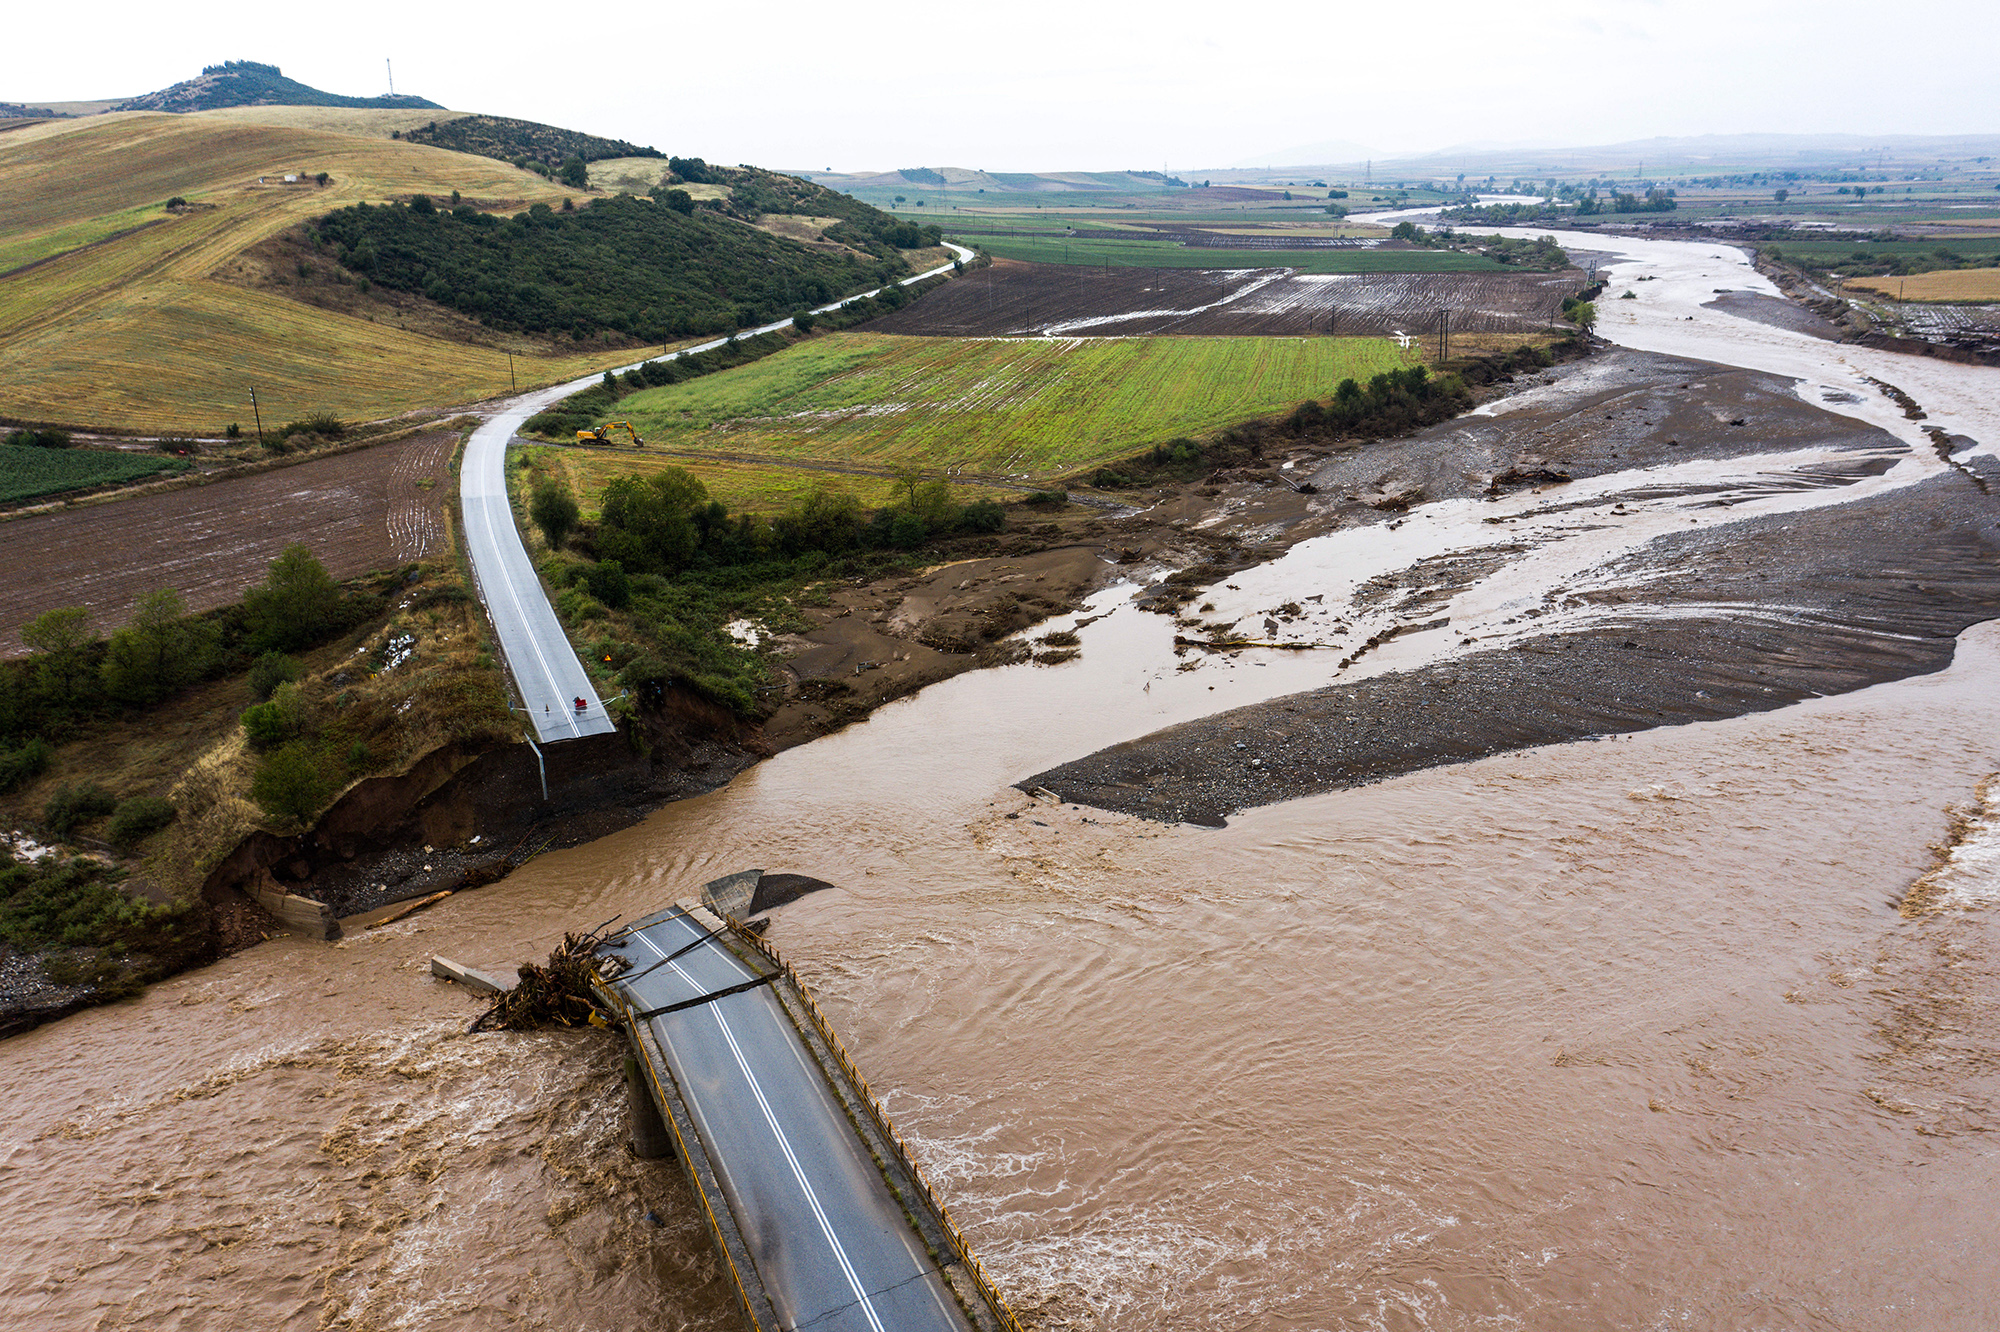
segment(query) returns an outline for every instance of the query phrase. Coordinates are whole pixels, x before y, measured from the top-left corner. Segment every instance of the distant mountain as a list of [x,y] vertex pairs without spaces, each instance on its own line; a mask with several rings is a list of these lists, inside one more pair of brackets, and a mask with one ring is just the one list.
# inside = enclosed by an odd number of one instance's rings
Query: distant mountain
[[204,68],[199,77],[119,102],[111,109],[125,111],[147,110],[181,113],[251,105],[287,105],[356,108],[400,108],[443,109],[439,104],[417,96],[397,95],[360,98],[327,93],[283,76],[279,67],[250,61],[230,61]]
[[[1611,144],[1564,146],[1543,142],[1470,142],[1424,153],[1372,153],[1374,178],[1434,176],[1460,171],[1476,174],[1525,175],[1570,174],[1648,167],[1657,172],[1700,172],[1751,169],[1827,169],[1837,167],[1917,166],[2000,155],[2000,135],[1947,136],[1741,133],[1735,134],[1652,138]],[[1358,165],[1364,155],[1351,145],[1322,144],[1270,155],[1261,160],[1272,169]]]

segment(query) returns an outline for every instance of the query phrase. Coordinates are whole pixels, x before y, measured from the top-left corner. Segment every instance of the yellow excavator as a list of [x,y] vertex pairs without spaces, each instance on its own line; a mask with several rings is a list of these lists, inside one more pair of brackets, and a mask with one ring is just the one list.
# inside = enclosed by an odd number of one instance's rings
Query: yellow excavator
[[643,447],[644,442],[629,421],[613,421],[590,429],[576,431],[576,442],[580,444],[595,443],[609,443],[611,431],[621,428],[625,429],[630,436],[634,446]]

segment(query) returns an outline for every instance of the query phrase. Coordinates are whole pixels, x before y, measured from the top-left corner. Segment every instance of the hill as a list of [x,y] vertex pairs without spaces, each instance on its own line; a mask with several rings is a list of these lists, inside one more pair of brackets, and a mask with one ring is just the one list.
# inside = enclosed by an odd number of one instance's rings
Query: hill
[[285,77],[278,66],[249,61],[232,61],[205,67],[198,77],[116,103],[114,110],[186,113],[249,105],[287,105],[356,108],[444,108],[424,98],[405,95],[351,97],[328,93]]
[[[301,303],[295,275],[281,273],[259,286],[236,271],[260,244],[344,205],[429,191],[508,211],[562,203],[564,188],[500,162],[396,141],[373,131],[351,134],[245,120],[240,109],[177,115],[123,112],[25,127],[0,136],[0,418],[157,431],[212,433],[252,418],[248,390],[256,387],[266,418],[287,421],[325,410],[346,419],[369,419],[573,377],[620,361],[610,348],[497,339],[480,346],[379,303],[342,312]],[[322,124],[346,116],[371,124],[382,111],[318,108]]]
[[[194,113],[122,112],[22,126],[0,136],[0,419],[206,435],[251,418],[250,389],[256,389],[267,426],[325,411],[348,420],[371,420],[559,381],[634,359],[635,333],[664,339],[679,327],[736,328],[739,314],[787,314],[818,291],[842,295],[909,267],[900,251],[928,240],[923,230],[796,179],[750,169],[715,169],[695,198],[609,199],[490,158],[392,138],[384,123],[422,112],[316,107],[241,107]],[[341,245],[319,235],[316,223],[354,210],[363,224]],[[464,232],[464,254],[430,253],[419,242]],[[457,208],[425,216],[402,201],[457,196]],[[490,285],[503,271],[519,277],[496,309]],[[640,277],[621,280],[602,267],[631,263]],[[644,236],[661,245],[658,255],[633,254]],[[357,263],[371,240],[376,267]],[[550,300],[522,299],[524,284]]]
[[587,163],[618,158],[666,158],[660,150],[529,121],[484,115],[470,114],[408,130],[403,137],[411,141],[507,161],[519,166],[534,160],[554,168],[573,156]]

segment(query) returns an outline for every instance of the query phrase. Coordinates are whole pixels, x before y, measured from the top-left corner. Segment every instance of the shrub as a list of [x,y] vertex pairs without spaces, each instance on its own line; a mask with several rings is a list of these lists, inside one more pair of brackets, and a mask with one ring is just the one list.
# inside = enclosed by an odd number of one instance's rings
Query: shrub
[[265,652],[254,661],[248,674],[248,683],[253,695],[261,701],[268,701],[279,685],[299,679],[303,669],[295,659],[277,652]]
[[267,701],[245,710],[240,721],[252,748],[260,751],[274,748],[292,737],[292,728],[284,710],[278,703]]
[[281,438],[289,440],[296,435],[309,434],[328,439],[339,439],[345,435],[347,428],[343,421],[332,413],[320,412],[288,423],[278,432]]
[[959,519],[962,530],[972,533],[989,533],[1001,531],[1006,525],[1005,509],[994,500],[979,500],[965,506]]
[[585,584],[593,597],[611,608],[622,609],[629,605],[631,598],[630,582],[621,563],[615,560],[607,560],[589,566],[584,577]]
[[37,447],[51,449],[66,449],[73,446],[73,440],[68,432],[52,428],[48,429],[20,429],[10,432],[5,438],[5,444],[20,447]]
[[7,793],[32,780],[46,770],[53,758],[54,750],[45,740],[35,736],[16,749],[0,750],[0,794]]
[[580,520],[580,510],[576,501],[562,485],[551,479],[536,484],[530,504],[530,518],[540,530],[552,550],[560,550]]
[[306,824],[330,799],[336,788],[316,753],[305,743],[293,742],[272,753],[260,765],[252,781],[251,796],[267,816],[282,824]]
[[120,802],[113,813],[107,829],[107,839],[121,854],[128,853],[142,841],[170,824],[178,815],[171,800],[156,796],[140,796]]
[[43,825],[56,837],[68,839],[79,826],[91,820],[112,813],[117,802],[108,790],[96,782],[85,782],[75,786],[63,785],[51,796],[44,808]]
[[1068,502],[1067,492],[1039,490],[1030,493],[1023,502],[1032,506],[1049,508],[1065,506]]

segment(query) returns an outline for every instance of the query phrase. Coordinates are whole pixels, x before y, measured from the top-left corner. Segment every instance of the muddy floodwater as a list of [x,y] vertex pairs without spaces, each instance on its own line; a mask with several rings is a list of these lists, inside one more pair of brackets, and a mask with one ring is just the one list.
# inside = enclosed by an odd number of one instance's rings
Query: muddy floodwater
[[[1990,1328],[2000,1308],[1991,1201],[1999,1192],[2000,891],[2000,622],[1966,629],[1946,669],[1751,715],[1508,753],[1245,811],[1208,830],[1025,796],[1011,782],[1160,728],[1327,684],[1335,664],[1315,651],[1176,658],[1171,620],[1136,609],[1119,586],[1086,609],[1078,660],[961,675],[602,841],[537,859],[503,882],[332,946],[282,939],[0,1046],[0,1326],[64,1328],[727,1328],[733,1313],[693,1200],[674,1170],[627,1156],[615,1042],[592,1033],[466,1036],[467,1000],[425,974],[433,951],[489,968],[543,954],[563,932],[650,909],[745,865],[813,874],[839,885],[777,910],[771,935],[813,987],[996,1280],[1033,1327],[1101,1329]],[[1458,630],[1403,634],[1358,670],[1414,669],[1490,648],[1550,586],[1603,574],[1658,533],[1872,500],[1991,459],[2000,373],[1854,350],[1707,307],[1718,287],[1769,294],[1737,252],[1712,245],[1587,239],[1618,250],[1602,331],[1628,347],[1791,377],[1801,398],[1900,440],[1879,469],[1838,488],[1753,484],[1828,461],[1807,449],[1697,465],[1729,503],[1696,508],[1652,475],[1591,481],[1584,520],[1507,502],[1540,532],[1453,600]],[[1214,590],[1222,614],[1315,594],[1333,603],[1394,564],[1496,539],[1454,499],[1375,544],[1336,532]],[[1958,441],[1939,449],[1876,383],[1896,384]],[[1926,875],[1928,914],[1897,910]]]

